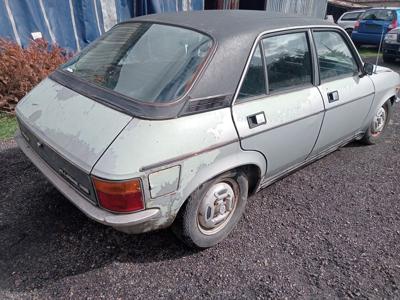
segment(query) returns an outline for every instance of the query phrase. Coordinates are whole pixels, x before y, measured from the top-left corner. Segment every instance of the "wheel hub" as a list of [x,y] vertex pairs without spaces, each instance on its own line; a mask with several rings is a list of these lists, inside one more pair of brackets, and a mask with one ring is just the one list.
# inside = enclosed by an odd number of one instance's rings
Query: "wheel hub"
[[371,130],[373,135],[377,135],[381,133],[383,131],[386,121],[386,110],[383,108],[385,107],[380,107],[374,117],[372,126],[372,130]]
[[227,223],[231,217],[236,206],[236,199],[234,191],[230,184],[225,182],[221,182],[212,186],[208,191],[204,197],[200,205],[198,215],[198,221],[199,229],[205,234],[214,234],[222,229]]

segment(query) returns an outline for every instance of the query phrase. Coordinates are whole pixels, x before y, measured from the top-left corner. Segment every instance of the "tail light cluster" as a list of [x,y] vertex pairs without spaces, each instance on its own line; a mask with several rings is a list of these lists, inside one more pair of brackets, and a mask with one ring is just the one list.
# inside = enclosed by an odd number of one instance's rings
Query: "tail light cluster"
[[358,30],[360,26],[360,20],[358,20],[355,22],[354,29],[354,30],[358,31]]
[[144,203],[143,196],[140,179],[135,179],[127,181],[108,181],[94,177],[92,177],[98,200],[101,207],[108,210],[115,212],[123,213],[139,211],[144,209]]
[[388,31],[393,30],[391,29],[397,28],[399,24],[398,25],[398,21],[397,18],[394,18],[392,22],[388,27]]

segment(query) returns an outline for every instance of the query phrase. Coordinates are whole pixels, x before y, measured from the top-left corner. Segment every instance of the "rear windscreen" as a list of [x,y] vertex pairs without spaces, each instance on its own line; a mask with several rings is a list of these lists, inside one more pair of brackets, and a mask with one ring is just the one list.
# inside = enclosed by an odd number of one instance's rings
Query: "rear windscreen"
[[363,20],[371,20],[388,21],[392,21],[394,18],[394,14],[392,10],[384,9],[376,9],[372,10],[366,11],[362,17]]
[[164,103],[171,102],[181,97],[188,90],[209,53],[213,43],[209,36],[195,31],[179,27],[149,23],[127,23],[116,26],[86,50],[64,65],[62,69],[81,79],[102,87],[143,102],[156,103]]

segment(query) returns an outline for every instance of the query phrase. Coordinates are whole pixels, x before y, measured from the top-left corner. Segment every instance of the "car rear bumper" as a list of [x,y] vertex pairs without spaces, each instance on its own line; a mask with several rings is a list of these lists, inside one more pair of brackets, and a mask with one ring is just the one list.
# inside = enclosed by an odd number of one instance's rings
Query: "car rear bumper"
[[361,33],[357,31],[353,31],[351,36],[352,40],[356,43],[365,44],[375,45],[379,45],[381,41],[381,34],[365,33]]
[[90,218],[95,221],[115,228],[122,231],[134,233],[138,233],[148,231],[154,229],[153,223],[158,220],[161,214],[159,209],[155,208],[129,214],[114,214],[104,210],[94,205],[90,202],[82,195],[73,188],[36,153],[21,135],[19,130],[14,138],[20,148],[31,161],[45,176],[57,189],[79,209]]

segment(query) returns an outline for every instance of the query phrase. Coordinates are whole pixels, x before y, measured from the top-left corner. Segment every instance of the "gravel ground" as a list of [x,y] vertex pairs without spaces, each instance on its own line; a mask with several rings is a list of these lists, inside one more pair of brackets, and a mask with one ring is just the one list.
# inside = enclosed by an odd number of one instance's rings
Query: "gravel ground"
[[123,234],[89,220],[53,188],[14,145],[11,141],[2,144],[0,151],[0,298],[134,298],[142,299],[165,298],[334,298],[400,298],[400,122],[400,106],[397,106],[384,140],[376,146],[363,146],[353,143],[285,178],[249,199],[245,216],[226,241],[214,248],[199,252],[185,248],[169,230],[134,236]]

